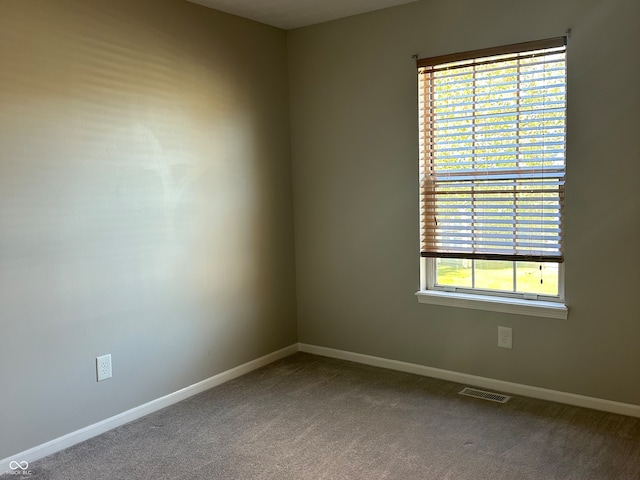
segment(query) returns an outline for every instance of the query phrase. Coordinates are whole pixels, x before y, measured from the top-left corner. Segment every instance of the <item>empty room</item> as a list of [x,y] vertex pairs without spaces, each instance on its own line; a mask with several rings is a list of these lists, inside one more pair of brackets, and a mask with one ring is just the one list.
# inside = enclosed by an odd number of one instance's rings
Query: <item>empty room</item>
[[640,1],[627,0],[0,0],[0,479],[229,479],[640,480],[640,109]]

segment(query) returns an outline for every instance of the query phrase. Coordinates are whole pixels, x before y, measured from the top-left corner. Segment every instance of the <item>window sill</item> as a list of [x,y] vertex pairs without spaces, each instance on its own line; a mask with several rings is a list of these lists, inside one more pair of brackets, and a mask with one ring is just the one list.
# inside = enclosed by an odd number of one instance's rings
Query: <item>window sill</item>
[[448,292],[436,290],[424,290],[415,292],[419,303],[430,304],[463,308],[533,316],[558,319],[567,319],[568,313],[568,308],[562,303],[504,297],[480,295],[476,295],[464,293]]

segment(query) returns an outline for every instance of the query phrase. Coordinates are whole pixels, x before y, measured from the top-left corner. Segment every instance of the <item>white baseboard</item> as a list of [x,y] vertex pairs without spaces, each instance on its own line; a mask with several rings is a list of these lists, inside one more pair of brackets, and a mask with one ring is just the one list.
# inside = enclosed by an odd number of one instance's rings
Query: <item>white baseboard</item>
[[640,405],[629,404],[553,390],[509,382],[414,364],[378,357],[324,347],[300,343],[298,345],[299,351],[368,365],[446,380],[467,385],[495,390],[503,392],[587,408],[640,418]]
[[119,414],[94,424],[75,431],[7,458],[0,461],[0,475],[11,471],[10,466],[13,462],[26,462],[30,463],[110,430],[119,426],[137,419],[231,380],[293,354],[298,351],[298,345],[294,344],[216,375],[197,383]]

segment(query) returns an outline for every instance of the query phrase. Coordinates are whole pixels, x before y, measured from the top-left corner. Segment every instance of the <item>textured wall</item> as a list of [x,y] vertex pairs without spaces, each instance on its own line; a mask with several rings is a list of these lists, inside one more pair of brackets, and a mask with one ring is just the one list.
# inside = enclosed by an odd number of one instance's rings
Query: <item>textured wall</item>
[[[293,234],[285,32],[178,0],[0,0],[0,390],[0,459],[121,412],[296,342]],[[98,384],[95,379],[95,356],[112,353],[114,378]]]
[[[635,0],[553,0],[528,1],[429,0],[293,31],[288,35],[294,189],[299,337],[304,342],[488,377],[640,405],[640,383],[638,379],[640,328],[640,256],[637,245],[640,234],[640,197],[635,193],[640,172],[638,129],[640,125],[640,64],[637,49],[640,44],[640,3]],[[419,285],[417,85],[413,53],[425,57],[563,35],[568,26],[574,30],[568,46],[568,172],[566,204],[566,299],[571,312],[565,321],[418,304],[414,295]],[[496,347],[498,324],[514,328],[514,350]]]

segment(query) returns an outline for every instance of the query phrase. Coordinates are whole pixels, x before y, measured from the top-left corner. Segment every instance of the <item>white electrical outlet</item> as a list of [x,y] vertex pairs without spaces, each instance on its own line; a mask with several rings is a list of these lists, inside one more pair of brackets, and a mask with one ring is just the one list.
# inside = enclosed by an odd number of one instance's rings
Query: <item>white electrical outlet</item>
[[96,358],[96,362],[97,380],[99,382],[107,379],[112,377],[112,371],[111,354],[107,354]]
[[500,326],[498,328],[498,347],[512,349],[512,328]]

